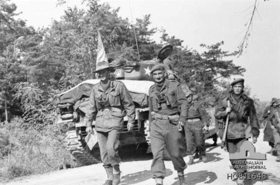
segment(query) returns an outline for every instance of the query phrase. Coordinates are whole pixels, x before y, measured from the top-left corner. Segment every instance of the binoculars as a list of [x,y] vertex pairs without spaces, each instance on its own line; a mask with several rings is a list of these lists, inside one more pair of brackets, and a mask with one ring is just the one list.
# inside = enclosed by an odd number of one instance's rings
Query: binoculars
[[157,106],[159,110],[161,108],[161,104],[164,103],[166,103],[167,106],[170,106],[171,105],[168,99],[168,97],[163,94],[157,94]]

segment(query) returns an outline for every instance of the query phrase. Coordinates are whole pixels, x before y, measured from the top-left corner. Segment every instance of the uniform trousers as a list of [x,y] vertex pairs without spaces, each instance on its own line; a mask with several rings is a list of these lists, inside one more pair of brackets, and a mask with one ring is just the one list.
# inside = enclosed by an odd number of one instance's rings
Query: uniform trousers
[[150,139],[151,137],[151,148],[153,156],[153,159],[151,169],[153,174],[153,178],[163,178],[167,175],[166,174],[163,156],[164,156],[164,149],[166,148],[169,154],[174,167],[176,171],[181,172],[183,172],[186,167],[187,167],[185,162],[183,158],[184,147],[183,143],[183,139],[182,135],[179,131],[177,126],[173,124],[168,120],[164,119],[156,119],[152,121],[151,126]]
[[100,150],[100,153],[101,159],[105,168],[107,167],[111,167],[119,164],[121,160],[120,159],[118,152],[119,144],[119,136],[120,134],[118,130],[110,130],[112,131],[104,132],[97,132],[97,138]]
[[[226,140],[227,148],[229,154],[233,154],[237,152],[240,152],[240,148],[243,142],[247,140],[246,138],[240,138],[236,139],[230,139]],[[236,172],[241,173],[245,172],[246,165],[244,165],[246,161],[245,159],[230,159],[232,166],[236,171]]]
[[197,149],[201,156],[205,156],[206,154],[205,144],[203,130],[203,124],[201,120],[197,120],[199,121],[189,122],[188,120],[184,127],[186,139],[187,147],[187,154],[189,155],[193,155]]

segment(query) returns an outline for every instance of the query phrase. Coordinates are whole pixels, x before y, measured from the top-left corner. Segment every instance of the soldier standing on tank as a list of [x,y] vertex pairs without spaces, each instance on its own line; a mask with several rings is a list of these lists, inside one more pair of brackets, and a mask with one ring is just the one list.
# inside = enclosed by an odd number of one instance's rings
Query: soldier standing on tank
[[[231,154],[240,151],[240,147],[244,141],[248,138],[252,136],[254,144],[256,142],[259,135],[259,125],[253,100],[244,94],[244,79],[240,78],[235,80],[231,83],[232,90],[229,92],[228,96],[221,100],[217,105],[215,115],[216,119],[222,120],[225,124],[227,119],[229,115],[228,128],[226,132],[226,143],[227,151]],[[247,169],[243,168],[236,168],[236,164],[245,164],[245,159],[239,160],[234,160],[230,160],[234,169],[240,174],[245,173]],[[240,177],[236,179],[238,185],[244,185],[244,179]]]
[[277,157],[276,161],[279,162],[280,162],[280,99],[277,99],[273,104],[273,109],[269,118],[272,124],[271,127],[273,129],[274,145],[275,148],[277,152]]
[[198,155],[199,153],[199,157],[203,162],[207,162],[204,136],[204,132],[208,131],[209,129],[209,122],[208,117],[206,111],[199,102],[195,101],[194,103],[193,99],[193,95],[192,92],[188,92],[190,93],[186,94],[188,105],[186,113],[187,116],[186,123],[184,126],[186,140],[187,146],[187,151],[189,158],[188,164],[190,165],[193,164],[193,156],[197,149]]
[[107,179],[104,185],[118,185],[120,182],[120,167],[119,169],[120,158],[118,152],[120,130],[122,130],[123,126],[123,118],[126,112],[128,119],[127,128],[129,132],[133,129],[133,125],[135,120],[135,107],[132,98],[127,89],[125,85],[121,82],[110,79],[110,68],[108,62],[104,61],[97,63],[97,68],[95,73],[97,73],[100,79],[99,83],[93,86],[89,101],[89,107],[86,116],[87,131],[92,133],[92,122],[95,117],[95,129],[97,133],[97,138],[99,145],[100,150],[100,154],[102,162],[107,174]]
[[186,114],[187,102],[184,94],[180,84],[174,81],[169,81],[166,77],[166,73],[164,65],[160,64],[156,64],[151,70],[151,74],[155,82],[155,84],[150,88],[149,93],[149,100],[150,114],[149,118],[150,122],[151,150],[152,150],[153,158],[151,168],[156,185],[163,185],[163,180],[166,175],[164,162],[163,155],[165,147],[169,154],[175,169],[178,173],[179,181],[180,185],[186,185],[184,175],[184,171],[187,167],[182,155],[184,148],[183,139],[180,130],[181,130],[186,118]]
[[271,147],[271,150],[267,153],[271,153],[273,154],[275,150],[274,145],[274,139],[273,134],[272,123],[270,119],[271,114],[273,111],[274,106],[273,105],[277,100],[276,98],[272,98],[270,105],[266,107],[263,113],[264,125],[264,134],[263,141],[267,141]]

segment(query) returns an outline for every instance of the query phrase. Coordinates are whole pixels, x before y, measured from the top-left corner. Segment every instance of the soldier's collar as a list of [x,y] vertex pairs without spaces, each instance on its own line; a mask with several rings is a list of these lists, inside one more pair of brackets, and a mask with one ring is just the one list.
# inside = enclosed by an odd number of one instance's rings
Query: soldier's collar
[[[109,89],[110,92],[114,90],[115,90],[115,86],[112,80],[109,80],[109,84],[110,83],[108,90],[107,88],[107,92]],[[98,84],[98,91],[104,92],[103,88],[101,86],[101,80]]]
[[169,83],[170,83],[166,78],[161,88],[161,91],[165,88],[169,87]]
[[109,86],[110,92],[114,90],[115,90],[115,85],[111,79],[110,82],[110,88]]

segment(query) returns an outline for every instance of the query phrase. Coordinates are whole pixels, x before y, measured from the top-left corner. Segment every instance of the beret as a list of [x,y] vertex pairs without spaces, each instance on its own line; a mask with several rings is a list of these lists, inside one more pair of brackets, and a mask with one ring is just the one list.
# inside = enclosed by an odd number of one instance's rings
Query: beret
[[238,83],[240,83],[240,82],[244,84],[244,79],[242,78],[237,78],[239,79],[234,79],[234,80],[231,84],[231,86],[233,86]]
[[157,65],[153,66],[150,72],[152,74],[154,71],[159,70],[165,71],[165,66],[162,64],[155,64]]

